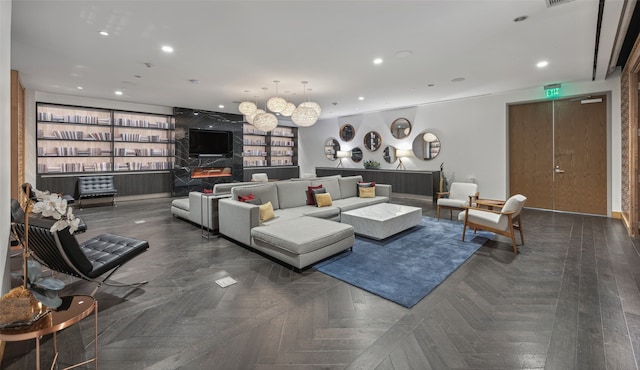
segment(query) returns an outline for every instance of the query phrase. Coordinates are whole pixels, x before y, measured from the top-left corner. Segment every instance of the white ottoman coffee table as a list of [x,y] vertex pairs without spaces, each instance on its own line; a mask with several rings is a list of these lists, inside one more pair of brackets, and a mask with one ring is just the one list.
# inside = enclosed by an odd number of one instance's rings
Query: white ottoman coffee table
[[420,224],[422,220],[422,208],[388,203],[381,203],[341,213],[341,222],[352,225],[356,234],[379,240],[383,239]]

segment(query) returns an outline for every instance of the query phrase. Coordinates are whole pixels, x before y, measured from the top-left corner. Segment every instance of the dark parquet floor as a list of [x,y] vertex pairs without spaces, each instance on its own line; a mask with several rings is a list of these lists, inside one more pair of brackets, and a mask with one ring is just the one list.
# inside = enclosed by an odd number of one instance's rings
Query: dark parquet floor
[[[199,228],[169,214],[170,198],[119,203],[117,207],[94,207],[76,211],[89,224],[89,231],[78,236],[81,240],[106,232],[150,240],[151,250],[124,266],[112,279],[119,282],[151,281],[140,289],[102,287],[96,296],[99,302],[99,364],[101,369],[461,369],[638,369],[640,358],[640,259],[635,241],[628,237],[621,221],[599,217],[525,210],[523,220],[526,243],[515,257],[507,240],[498,236],[483,247],[420,303],[409,310],[309,268],[300,274],[223,238],[202,239]],[[58,334],[61,366],[92,356],[93,320],[86,320]],[[7,343],[1,369],[35,369],[34,343],[30,342]],[[95,285],[66,277],[66,294],[89,294]],[[428,217],[436,214],[431,201],[394,197],[395,202],[421,206]],[[239,283],[223,290],[213,281],[230,274]],[[43,339],[43,368],[53,352],[51,338]]]

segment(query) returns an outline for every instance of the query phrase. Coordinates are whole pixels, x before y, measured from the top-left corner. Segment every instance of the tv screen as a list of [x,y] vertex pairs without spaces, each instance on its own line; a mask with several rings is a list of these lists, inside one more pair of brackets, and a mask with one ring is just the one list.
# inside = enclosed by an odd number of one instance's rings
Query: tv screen
[[212,156],[216,156],[231,157],[233,153],[233,137],[232,132],[226,131],[217,131],[198,129],[189,129],[189,157]]

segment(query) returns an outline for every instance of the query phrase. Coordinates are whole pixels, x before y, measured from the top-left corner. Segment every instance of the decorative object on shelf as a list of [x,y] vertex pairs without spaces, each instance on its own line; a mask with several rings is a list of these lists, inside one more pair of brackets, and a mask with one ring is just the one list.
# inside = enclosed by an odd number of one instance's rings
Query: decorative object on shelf
[[406,169],[402,161],[402,158],[410,157],[412,152],[410,151],[412,150],[404,149],[396,149],[395,152],[396,157],[399,159],[399,163],[396,169],[404,170]]
[[[317,122],[319,115],[318,111],[316,111],[316,105],[318,110],[320,105],[315,104],[315,106],[311,105],[308,100],[306,105],[301,104],[295,109],[291,116],[292,122],[298,126],[303,127],[308,127],[313,125]],[[301,81],[304,87],[303,96],[307,96],[307,91],[306,87],[307,81]]]
[[336,160],[338,151],[340,151],[340,144],[337,139],[333,138],[330,138],[325,141],[324,152],[325,156],[330,160]]
[[278,83],[281,81],[275,80],[274,82],[276,85],[276,96],[272,97],[268,99],[266,105],[269,110],[275,113],[279,113],[283,111],[287,106],[288,102],[283,98],[278,96]]
[[351,160],[356,163],[358,163],[362,161],[363,157],[363,152],[361,148],[360,147],[356,147],[351,150]]
[[440,150],[440,141],[436,135],[430,132],[425,131],[418,135],[414,140],[412,146],[413,152],[416,157],[423,160],[429,160],[435,158],[439,154]]
[[364,140],[364,145],[368,150],[373,151],[377,151],[380,147],[382,143],[382,139],[379,133],[375,131],[370,131],[365,135]]
[[412,127],[411,123],[408,119],[404,118],[398,118],[391,123],[390,129],[391,133],[394,138],[401,139],[409,136]]
[[374,160],[368,160],[364,162],[364,165],[365,169],[379,169],[380,167],[380,163]]
[[340,139],[341,139],[346,142],[350,141],[354,138],[355,134],[355,128],[350,124],[344,124],[340,129]]
[[338,166],[336,167],[343,167],[342,159],[345,158],[350,158],[351,156],[351,152],[349,151],[345,151],[339,150],[336,155],[339,160]]
[[264,92],[265,102],[265,111],[256,115],[253,119],[253,125],[258,129],[266,132],[270,131],[274,129],[278,126],[278,120],[276,116],[272,113],[266,112],[267,108],[267,102],[266,93],[267,87],[263,88]]
[[[248,116],[252,114],[256,111],[257,107],[257,105],[253,102],[246,100],[240,103],[238,109],[243,115]],[[245,93],[249,94],[249,90],[245,90]]]

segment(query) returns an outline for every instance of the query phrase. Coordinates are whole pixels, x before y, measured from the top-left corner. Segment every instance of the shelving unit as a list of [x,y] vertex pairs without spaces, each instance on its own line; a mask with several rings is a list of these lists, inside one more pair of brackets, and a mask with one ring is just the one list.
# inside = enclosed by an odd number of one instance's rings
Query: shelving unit
[[133,113],[104,109],[37,103],[37,174],[115,172],[166,171],[173,167],[175,152],[174,136],[175,124],[172,116],[141,113]]
[[261,131],[249,124],[244,124],[243,129],[243,163],[244,167],[262,167],[285,166],[297,166],[297,128],[291,127],[278,127],[270,132]]

